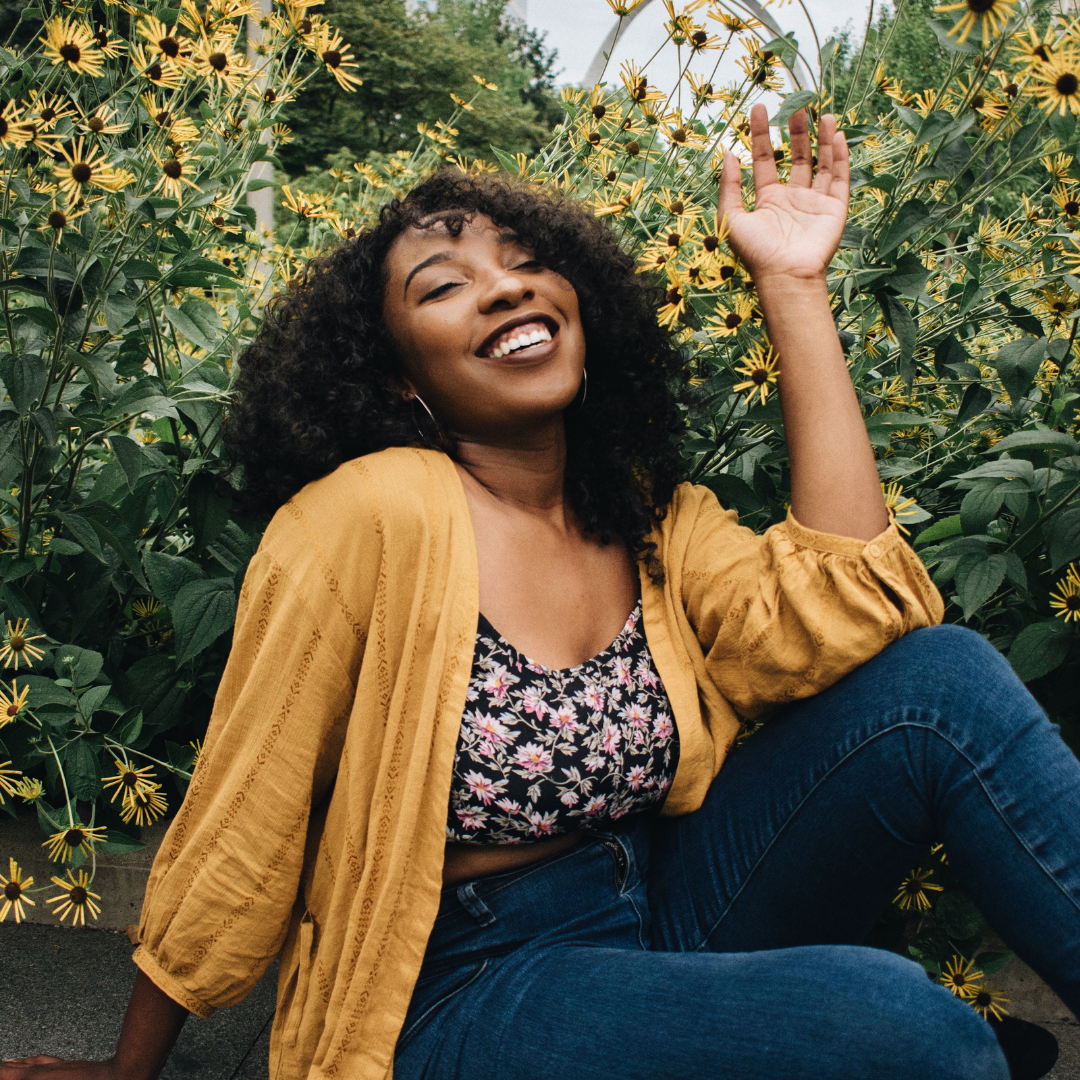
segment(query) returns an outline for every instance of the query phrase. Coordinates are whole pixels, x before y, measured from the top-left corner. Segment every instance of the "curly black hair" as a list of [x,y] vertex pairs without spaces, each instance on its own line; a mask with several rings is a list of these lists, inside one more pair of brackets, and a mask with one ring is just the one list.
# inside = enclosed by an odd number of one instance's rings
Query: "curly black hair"
[[309,263],[302,276],[268,304],[259,334],[241,357],[235,397],[226,420],[225,447],[233,462],[242,466],[240,498],[244,512],[254,517],[269,516],[307,483],[329,473],[344,461],[392,446],[427,445],[454,452],[443,439],[422,440],[413,406],[400,396],[399,358],[382,316],[388,249],[404,230],[442,220],[455,235],[472,215],[486,215],[499,227],[512,229],[542,264],[566,278],[577,292],[585,339],[588,388],[584,405],[567,409],[566,497],[584,529],[604,543],[618,536],[636,556],[649,558],[653,548],[646,540],[653,521],[662,518],[683,471],[675,439],[682,426],[673,388],[684,376],[682,361],[670,335],[656,323],[657,289],[635,271],[634,262],[611,229],[574,200],[506,175],[464,173],[447,167],[383,207],[377,225]]

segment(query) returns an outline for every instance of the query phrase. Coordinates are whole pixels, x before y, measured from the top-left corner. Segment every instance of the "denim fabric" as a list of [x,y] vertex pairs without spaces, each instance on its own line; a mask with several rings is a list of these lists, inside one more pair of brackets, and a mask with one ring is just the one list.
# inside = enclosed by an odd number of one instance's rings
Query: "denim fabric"
[[1080,1013],[1080,765],[1001,656],[976,633],[952,626],[910,633],[826,692],[786,707],[729,756],[698,812],[665,819],[651,811],[623,819],[607,832],[592,832],[575,848],[534,865],[446,888],[397,1049],[394,1080],[701,1080],[1008,1079],[1008,1070],[990,1025],[906,958],[858,945],[929,843],[940,840],[973,898],[1005,939]]

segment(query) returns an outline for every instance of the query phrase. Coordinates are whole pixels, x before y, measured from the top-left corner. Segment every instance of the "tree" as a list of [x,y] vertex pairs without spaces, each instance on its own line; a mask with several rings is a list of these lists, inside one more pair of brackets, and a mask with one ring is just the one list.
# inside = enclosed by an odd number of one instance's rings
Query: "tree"
[[[553,93],[555,53],[544,46],[543,36],[504,15],[505,0],[439,0],[436,7],[407,11],[403,0],[329,0],[324,11],[352,45],[363,84],[355,94],[345,94],[325,71],[320,71],[307,89],[286,111],[295,139],[278,154],[286,171],[292,176],[323,167],[328,155],[346,149],[353,160],[362,160],[372,151],[387,153],[414,146],[419,123],[447,117],[455,107],[450,94],[474,103],[458,124],[457,146],[468,156],[491,157],[491,143],[510,152],[532,152],[545,142],[563,112]],[[499,89],[481,93],[473,75],[481,76]]]

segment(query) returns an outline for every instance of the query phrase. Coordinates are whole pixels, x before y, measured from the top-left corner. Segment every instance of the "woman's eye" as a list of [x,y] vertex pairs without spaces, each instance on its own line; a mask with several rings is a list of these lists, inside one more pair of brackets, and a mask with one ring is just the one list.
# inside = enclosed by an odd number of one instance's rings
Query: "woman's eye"
[[516,269],[533,269],[542,268],[542,264],[537,260],[533,259],[524,262],[513,268]]
[[436,298],[455,286],[461,283],[453,282],[446,282],[430,291],[421,297],[421,303],[430,299]]

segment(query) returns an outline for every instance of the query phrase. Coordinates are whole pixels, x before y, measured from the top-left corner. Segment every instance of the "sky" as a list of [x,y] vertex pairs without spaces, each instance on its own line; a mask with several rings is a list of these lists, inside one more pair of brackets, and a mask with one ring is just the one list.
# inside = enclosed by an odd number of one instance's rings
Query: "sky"
[[[616,21],[606,0],[526,0],[525,8],[527,23],[547,34],[546,43],[558,51],[559,84],[580,83],[604,38]],[[655,42],[663,36],[661,26],[666,14],[661,0],[653,1],[639,14],[617,45],[608,70],[617,75],[620,62],[629,59],[642,62],[655,50]],[[836,30],[850,23],[855,37],[861,37],[869,6],[866,0],[804,0],[822,42]],[[798,3],[792,0],[783,6],[774,3],[767,9],[784,31],[794,30],[801,47],[809,57],[817,54],[807,19]],[[675,69],[674,50],[671,46],[672,57],[661,56],[649,70],[650,81],[662,86]],[[719,81],[726,81],[723,67],[718,75]]]

